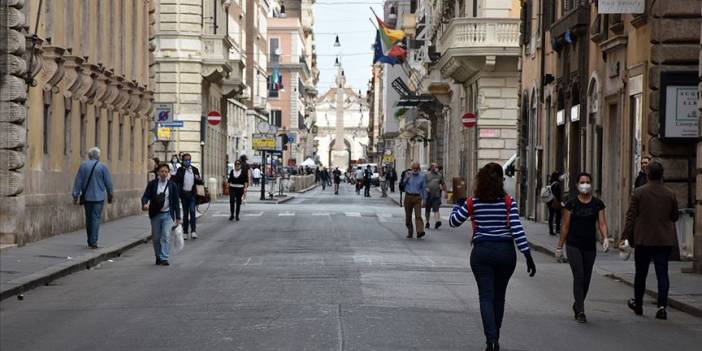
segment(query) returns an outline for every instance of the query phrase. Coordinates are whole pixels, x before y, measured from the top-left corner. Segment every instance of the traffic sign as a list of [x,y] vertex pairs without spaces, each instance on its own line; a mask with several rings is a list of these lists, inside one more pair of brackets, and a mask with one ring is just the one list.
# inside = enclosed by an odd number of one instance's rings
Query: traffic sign
[[182,128],[184,125],[184,121],[174,121],[170,122],[158,123],[158,125],[162,128]]
[[478,116],[473,113],[469,112],[468,112],[463,115],[462,120],[464,127],[469,128],[474,127],[477,123]]
[[158,123],[166,123],[173,122],[173,103],[154,103],[154,120]]
[[208,123],[212,125],[217,125],[221,122],[222,118],[222,116],[219,112],[215,111],[212,111],[208,113],[207,118]]
[[287,142],[291,144],[293,144],[297,143],[297,134],[294,132],[288,132],[287,135]]
[[169,128],[158,128],[157,131],[157,139],[160,141],[164,141],[171,140],[171,129]]
[[271,151],[276,149],[276,136],[273,134],[252,134],[252,146],[254,150],[260,150]]

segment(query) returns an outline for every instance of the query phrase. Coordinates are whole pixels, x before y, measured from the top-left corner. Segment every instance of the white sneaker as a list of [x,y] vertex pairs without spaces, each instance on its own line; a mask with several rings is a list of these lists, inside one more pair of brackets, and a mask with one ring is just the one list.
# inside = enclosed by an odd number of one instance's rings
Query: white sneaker
[[193,239],[197,239],[198,237],[196,233],[197,232],[192,232],[191,234],[191,238]]

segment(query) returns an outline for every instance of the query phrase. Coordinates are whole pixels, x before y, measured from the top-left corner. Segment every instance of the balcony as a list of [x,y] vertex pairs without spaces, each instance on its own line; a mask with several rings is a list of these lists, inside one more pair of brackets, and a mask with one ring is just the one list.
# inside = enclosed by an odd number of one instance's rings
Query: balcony
[[446,78],[450,77],[462,83],[482,70],[493,70],[496,64],[497,57],[513,57],[515,61],[520,54],[520,35],[519,18],[468,18],[464,17],[452,19],[440,40],[442,57],[438,63],[442,76]]
[[233,70],[229,60],[229,54],[233,44],[227,35],[219,34],[215,35],[203,35],[202,39],[203,47],[202,53],[203,63],[201,75],[209,81],[214,83],[218,83],[228,76]]

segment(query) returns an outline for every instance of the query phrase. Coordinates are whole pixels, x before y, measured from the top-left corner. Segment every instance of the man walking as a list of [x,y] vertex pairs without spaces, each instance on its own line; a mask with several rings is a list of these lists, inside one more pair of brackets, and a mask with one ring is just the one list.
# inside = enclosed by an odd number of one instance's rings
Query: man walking
[[446,194],[447,188],[443,176],[439,171],[439,167],[437,163],[431,163],[429,171],[426,176],[427,195],[428,193],[425,210],[426,224],[425,228],[430,229],[431,213],[432,211],[434,213],[435,229],[438,229],[441,225],[440,211],[442,191]]
[[360,195],[360,191],[363,183],[363,179],[364,171],[363,171],[361,166],[358,166],[354,174],[354,176],[356,184],[356,191],[357,195]]
[[258,186],[260,183],[260,181],[262,174],[260,167],[257,167],[253,169],[252,174],[253,182],[254,186]]
[[87,242],[89,247],[93,249],[98,249],[97,244],[102,211],[106,195],[107,193],[107,202],[111,204],[113,200],[113,187],[109,170],[106,165],[99,162],[100,152],[100,148],[94,147],[88,151],[89,160],[83,161],[80,166],[76,175],[72,194],[74,204],[79,204],[84,206],[86,221]]
[[626,221],[622,236],[622,244],[626,239],[635,249],[635,271],[634,298],[628,301],[628,306],[638,315],[643,315],[643,296],[650,262],[653,261],[658,284],[658,309],[656,315],[656,319],[667,319],[667,302],[669,288],[668,261],[672,250],[675,246],[676,231],[674,222],[678,220],[678,209],[676,197],[672,191],[662,184],[664,169],[661,163],[655,161],[648,164],[647,177],[647,184],[634,190],[626,217]]
[[323,191],[325,190],[328,184],[329,173],[328,172],[326,168],[323,168],[321,172],[319,172],[319,176],[321,181]]
[[643,156],[640,162],[641,168],[641,169],[636,177],[634,187],[637,188],[642,186],[646,184],[647,182],[647,172],[648,166],[650,162],[650,157],[646,156]]
[[414,162],[411,167],[411,172],[407,172],[401,183],[405,193],[404,207],[405,211],[405,223],[408,231],[407,238],[412,239],[414,230],[412,220],[412,213],[414,210],[415,221],[415,225],[417,233],[417,239],[422,239],[425,235],[421,211],[423,202],[426,201],[427,196],[426,191],[426,184],[425,175],[420,172],[420,163]]
[[335,195],[338,195],[339,193],[339,188],[341,181],[341,172],[338,167],[336,167],[333,172],[334,184],[334,191]]
[[397,173],[393,166],[388,166],[388,170],[386,176],[386,181],[388,184],[390,190],[393,194],[395,191],[395,183],[397,180]]
[[198,168],[192,165],[192,158],[189,153],[185,153],[182,158],[183,162],[183,167],[179,168],[174,179],[175,182],[178,186],[183,209],[183,228],[186,239],[190,231],[190,239],[197,239],[196,226],[196,212],[197,190],[196,184],[204,184],[201,177]]
[[364,195],[364,197],[371,197],[370,195],[370,191],[371,183],[373,172],[370,165],[367,165],[367,166],[363,174]]

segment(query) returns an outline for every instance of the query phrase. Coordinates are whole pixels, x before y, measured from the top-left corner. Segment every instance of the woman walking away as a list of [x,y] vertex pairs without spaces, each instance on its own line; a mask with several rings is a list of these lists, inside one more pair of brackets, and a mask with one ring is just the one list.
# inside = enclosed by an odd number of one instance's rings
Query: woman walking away
[[242,167],[241,160],[236,160],[234,167],[230,172],[228,179],[230,190],[230,215],[229,219],[230,221],[236,218],[236,221],[239,221],[239,215],[242,203],[242,199],[246,192],[248,187],[248,181],[249,179],[248,174]]
[[177,185],[169,180],[170,170],[169,165],[165,163],[161,163],[158,167],[159,178],[153,180],[148,183],[142,198],[142,204],[144,212],[148,210],[152,229],[152,239],[156,261],[156,265],[161,265],[168,266],[169,248],[169,239],[174,220],[176,225],[180,225],[181,220],[180,201],[178,193]]
[[517,205],[504,190],[504,178],[502,166],[495,163],[490,163],[480,169],[476,177],[476,184],[473,198],[459,200],[452,210],[449,222],[451,227],[458,227],[470,217],[473,224],[472,250],[470,257],[470,264],[479,289],[480,310],[487,343],[486,351],[499,350],[499,337],[504,311],[506,291],[509,280],[516,267],[516,259],[515,244],[526,258],[528,274],[533,277],[536,271],[534,262],[530,252],[526,236],[520,221]]
[[556,258],[561,260],[563,255],[562,250],[564,243],[566,244],[566,252],[573,276],[573,289],[574,301],[573,308],[575,320],[580,323],[586,323],[587,321],[584,311],[584,303],[589,287],[596,254],[596,229],[599,225],[600,236],[604,252],[609,250],[608,229],[604,213],[605,206],[602,201],[591,194],[592,186],[591,187],[592,177],[587,173],[580,173],[577,178],[578,196],[566,202],[560,238],[556,251]]
[[[560,184],[560,180],[561,176],[558,172],[553,172],[551,175],[549,184],[553,198],[548,204],[549,218],[548,216],[549,230],[549,235],[555,236],[560,230],[562,215],[562,188]],[[555,227],[553,226],[555,221]]]

